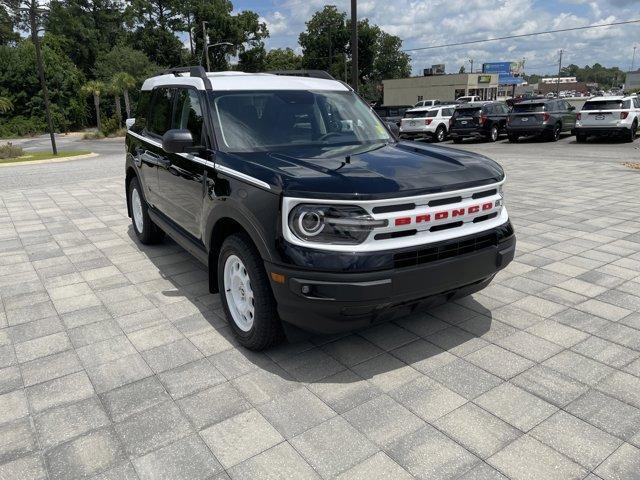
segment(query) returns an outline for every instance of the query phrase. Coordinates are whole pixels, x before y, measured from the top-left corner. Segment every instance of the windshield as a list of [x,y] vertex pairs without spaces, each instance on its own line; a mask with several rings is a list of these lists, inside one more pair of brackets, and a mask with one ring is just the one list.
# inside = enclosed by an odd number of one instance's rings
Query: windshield
[[515,113],[530,112],[543,112],[544,110],[544,104],[540,103],[535,103],[537,104],[515,104],[513,108],[513,112]]
[[405,114],[405,118],[417,118],[436,117],[438,111],[436,110],[431,110],[427,111],[424,110],[420,111],[407,111]]
[[583,110],[613,110],[622,109],[623,102],[620,100],[608,100],[606,101],[596,101],[586,102],[583,107]]
[[385,127],[366,104],[352,92],[320,91],[262,91],[240,92],[214,92],[212,102],[216,119],[215,126],[220,150],[234,152],[270,151],[304,147],[317,147],[324,151],[349,145],[357,146],[394,141]]

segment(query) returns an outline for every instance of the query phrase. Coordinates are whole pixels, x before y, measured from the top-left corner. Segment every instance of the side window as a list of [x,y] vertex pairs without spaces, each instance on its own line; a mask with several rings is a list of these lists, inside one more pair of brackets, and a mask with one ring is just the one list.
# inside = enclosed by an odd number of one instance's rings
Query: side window
[[171,117],[173,93],[174,89],[170,88],[158,88],[154,90],[152,104],[147,125],[147,131],[155,135],[162,136],[165,132],[171,128]]
[[625,100],[623,103],[622,108],[625,109],[630,109],[631,107],[631,101],[629,100]]
[[201,105],[201,101],[197,90],[182,88],[177,90],[176,99],[176,105],[171,128],[178,129],[186,129],[190,131],[193,137],[195,145],[202,145],[203,129],[203,115]]
[[640,97],[635,97],[634,100],[635,108],[640,108]]
[[135,116],[135,122],[132,128],[133,131],[139,133],[143,131],[147,126],[147,119],[152,92],[148,90],[145,90],[140,92],[137,104]]

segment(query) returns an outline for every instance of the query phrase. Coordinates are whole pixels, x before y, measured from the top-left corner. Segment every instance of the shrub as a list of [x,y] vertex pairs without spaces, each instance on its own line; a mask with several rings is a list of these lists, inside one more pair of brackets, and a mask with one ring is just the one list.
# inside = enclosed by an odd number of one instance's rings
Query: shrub
[[110,117],[102,119],[102,132],[105,136],[109,136],[113,134],[118,131],[121,127],[120,128],[119,120],[115,117]]
[[4,159],[13,158],[19,157],[23,155],[23,151],[22,147],[13,145],[10,141],[9,143],[0,146],[0,159]]
[[18,115],[0,123],[0,138],[9,138],[19,136],[33,136],[46,131],[46,124],[44,118],[32,117],[27,117]]

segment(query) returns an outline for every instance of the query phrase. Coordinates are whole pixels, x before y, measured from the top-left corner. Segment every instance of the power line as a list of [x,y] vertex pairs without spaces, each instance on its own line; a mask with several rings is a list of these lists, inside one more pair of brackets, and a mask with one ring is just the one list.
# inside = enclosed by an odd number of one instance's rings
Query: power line
[[606,27],[636,23],[640,23],[640,19],[635,19],[635,20],[616,22],[605,24],[592,25],[568,28],[535,32],[530,33],[505,36],[487,39],[461,42],[423,47],[412,48],[401,50],[406,52],[427,50],[441,48],[459,46],[482,43],[518,38],[536,36],[545,34],[558,33]]

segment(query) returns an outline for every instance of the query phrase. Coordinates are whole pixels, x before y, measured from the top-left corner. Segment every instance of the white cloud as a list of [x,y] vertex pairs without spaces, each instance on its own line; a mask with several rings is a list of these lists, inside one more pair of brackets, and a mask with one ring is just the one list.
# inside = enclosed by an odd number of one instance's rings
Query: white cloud
[[[637,0],[562,0],[539,2],[528,0],[422,0],[358,0],[359,15],[402,39],[404,48],[412,48],[530,33],[538,31],[614,22],[640,18]],[[468,58],[475,58],[475,69],[484,62],[527,58],[527,70],[550,73],[556,70],[558,51],[561,47],[566,51],[564,63],[618,65],[626,69],[630,61],[634,39],[640,38],[640,24],[544,35],[455,47],[410,52],[414,74],[431,64],[445,63],[449,72],[457,71],[463,63],[468,68]],[[272,36],[267,42],[269,47],[290,47],[298,50],[297,39],[311,15],[328,3],[349,14],[349,0],[274,0],[274,11],[262,13]]]

